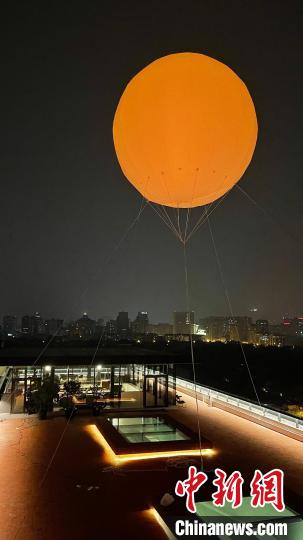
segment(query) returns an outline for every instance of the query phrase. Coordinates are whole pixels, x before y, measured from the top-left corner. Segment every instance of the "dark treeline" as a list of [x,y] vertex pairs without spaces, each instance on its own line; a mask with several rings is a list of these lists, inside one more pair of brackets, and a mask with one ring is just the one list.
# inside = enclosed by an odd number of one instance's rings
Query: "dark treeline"
[[[279,408],[292,404],[303,405],[303,347],[265,347],[233,343],[218,343],[199,342],[194,344],[194,357],[196,369],[196,378],[198,383],[256,402],[257,400],[247,367],[247,363],[260,400],[263,405],[268,405]],[[193,372],[191,359],[190,346],[189,342],[166,341],[133,343],[133,341],[111,342],[109,340],[99,343],[99,351],[96,358],[107,363],[118,361],[122,363],[135,363],[156,362],[158,357],[160,362],[175,363],[177,376],[193,380]],[[92,356],[98,344],[98,340],[66,340],[62,338],[56,338],[51,340],[47,349],[58,348],[63,355],[65,349],[73,349],[72,353],[78,349],[86,349],[88,358]],[[44,348],[47,342],[36,339],[19,339],[2,343],[2,354],[8,349],[13,348],[17,350],[34,348],[36,352],[40,348]],[[48,353],[46,351],[40,360],[41,364],[47,359]],[[118,360],[112,350],[119,348]],[[107,356],[106,351],[110,351],[108,357],[103,359],[102,355]],[[145,357],[144,350],[149,353]],[[150,357],[151,352],[156,353]]]
[[[303,348],[256,347],[237,343],[200,343],[194,345],[194,357],[196,369],[196,380],[200,383],[254,401],[258,401],[249,375],[248,366],[260,400],[264,404],[280,407],[289,404],[303,404]],[[178,355],[176,362],[177,376],[193,379],[193,372],[190,352],[188,344],[182,344],[183,352],[179,350],[182,348],[178,345]]]

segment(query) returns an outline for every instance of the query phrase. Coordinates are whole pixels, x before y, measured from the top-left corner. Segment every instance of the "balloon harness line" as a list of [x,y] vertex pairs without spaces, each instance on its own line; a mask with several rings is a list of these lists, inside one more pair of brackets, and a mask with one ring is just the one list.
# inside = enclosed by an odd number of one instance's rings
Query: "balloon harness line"
[[187,316],[189,319],[189,327],[190,331],[189,335],[190,339],[190,349],[192,366],[195,398],[197,425],[199,441],[200,458],[201,466],[201,471],[203,471],[202,443],[201,436],[201,428],[200,424],[199,407],[196,383],[196,374],[194,354],[193,344],[192,327],[190,313],[189,289],[188,276],[187,252],[186,251],[186,243],[184,240],[183,245],[184,272],[185,280],[186,301],[187,307]]
[[[204,208],[202,214],[196,222],[192,230],[188,233],[190,217],[190,208],[187,209],[184,231],[182,235],[180,223],[180,208],[177,209],[177,227],[173,222],[169,215],[168,210],[162,206],[162,211],[153,203],[146,201],[148,204],[183,245],[183,254],[185,283],[186,303],[187,316],[189,321],[189,329],[190,351],[192,367],[194,388],[196,414],[201,466],[201,471],[203,471],[202,439],[199,410],[199,401],[197,391],[196,371],[192,327],[190,313],[190,304],[187,251],[186,247],[189,239],[207,222],[215,258],[229,312],[231,318],[234,319],[234,313],[229,292],[227,287],[223,269],[210,220],[210,216],[223,201],[232,190],[229,190],[220,200]],[[258,405],[262,408],[261,402],[245,352],[242,342],[240,340],[238,327],[237,329],[238,340],[241,352]],[[241,189],[246,196],[250,198],[245,191]],[[251,200],[256,204],[255,200]]]
[[184,233],[181,229],[180,208],[177,209],[177,223],[174,223],[166,208],[162,205],[158,205],[148,200],[145,201],[160,218],[164,223],[177,238],[182,243],[187,243],[191,238],[206,222],[209,216],[221,205],[224,200],[229,194],[232,191],[230,190],[215,203],[212,203],[207,207],[204,208],[202,213],[193,226],[193,227],[189,232],[189,226],[190,208],[187,209],[187,213],[185,221]]
[[[219,273],[227,304],[231,318],[234,319],[234,313],[229,293],[226,285],[226,281],[224,276],[223,269],[215,241],[213,232],[209,218],[207,218],[208,226],[212,244],[217,265]],[[238,336],[238,340],[241,350],[241,351],[245,364],[252,386],[258,404],[262,409],[262,406],[253,378],[248,362],[243,345],[240,339],[238,326],[236,326]]]
[[[213,228],[211,224],[210,216],[233,190],[233,187],[221,199],[205,208],[192,230],[188,234],[190,208],[187,209],[185,227],[185,231],[182,236],[181,227],[179,232],[171,219],[167,220],[168,211],[162,212],[156,208],[155,204],[147,201],[147,203],[162,220],[165,224],[181,242],[183,245],[185,282],[187,310],[190,323],[189,278],[188,277],[188,260],[187,256],[186,245],[190,238],[207,222],[214,254],[219,274],[230,316],[233,320],[235,317],[230,295],[228,290],[222,264],[214,234]],[[290,231],[286,230],[284,225],[277,221],[275,217],[262,206],[249,194],[240,186],[236,183],[235,187],[266,217],[275,225],[277,225],[284,233],[297,243],[299,243],[299,239],[292,235]],[[199,408],[196,383],[196,374],[194,353],[192,329],[190,324],[190,348],[195,394],[197,422],[197,426],[199,438],[201,463],[201,470],[203,470],[203,462],[201,436],[201,430],[199,414]],[[261,409],[264,409],[260,399],[250,366],[242,343],[240,339],[238,326],[236,328],[238,335],[238,341],[244,362],[257,402]],[[179,226],[180,221],[179,216],[179,208],[177,221]]]
[[[189,228],[191,212],[191,208],[187,208],[185,220],[185,225],[182,231],[180,216],[180,208],[177,208],[176,224],[169,214],[169,210],[165,206],[156,204],[146,200],[146,202],[160,218],[164,223],[183,245],[183,256],[185,284],[186,304],[187,316],[189,320],[189,330],[190,350],[193,378],[198,437],[199,441],[199,448],[201,472],[204,468],[202,449],[202,438],[199,409],[199,400],[197,392],[197,388],[196,371],[192,327],[190,313],[190,304],[189,285],[188,270],[187,243],[194,234],[207,222],[211,233],[212,242],[220,274],[228,304],[231,317],[233,312],[231,305],[230,298],[226,287],[222,268],[212,232],[210,226],[210,216],[230,193],[233,189],[230,189],[218,200],[205,207],[190,231]],[[239,341],[245,364],[248,371],[251,382],[259,404],[261,405],[248,363],[242,343]]]

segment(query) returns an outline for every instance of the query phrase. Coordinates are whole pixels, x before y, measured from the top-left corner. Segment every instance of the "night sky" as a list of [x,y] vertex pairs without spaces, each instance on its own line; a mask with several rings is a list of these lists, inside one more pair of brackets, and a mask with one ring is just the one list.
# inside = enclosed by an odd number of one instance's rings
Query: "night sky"
[[[170,320],[173,311],[185,309],[184,268],[182,246],[148,206],[136,225],[106,263],[109,256],[138,212],[142,198],[123,176],[116,159],[112,141],[112,121],[119,97],[130,78],[154,59],[170,53],[188,51],[204,53],[226,63],[241,77],[248,87],[255,104],[259,126],[259,136],[254,159],[239,184],[265,209],[264,213],[235,188],[212,216],[211,222],[234,313],[245,315],[254,305],[259,308],[258,316],[278,320],[285,314],[303,316],[302,271],[302,162],[303,88],[302,1],[169,0],[139,1],[124,0],[103,2],[10,2],[9,12],[2,12],[1,53],[1,179],[0,212],[1,249],[0,313],[21,315],[39,310],[43,316],[77,317],[83,310],[93,317],[114,316],[120,310],[128,310],[132,318],[140,310],[148,311],[152,322]],[[188,247],[191,306],[199,316],[229,314],[207,225],[197,232]]]

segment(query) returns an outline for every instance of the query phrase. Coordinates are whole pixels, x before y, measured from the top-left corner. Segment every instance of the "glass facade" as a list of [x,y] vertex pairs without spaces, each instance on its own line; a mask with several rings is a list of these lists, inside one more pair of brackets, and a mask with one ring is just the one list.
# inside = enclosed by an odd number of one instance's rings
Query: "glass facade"
[[39,367],[25,366],[13,368],[12,373],[11,396],[11,413],[21,413],[28,410],[32,390],[38,388],[46,377],[50,377],[58,386],[59,390],[58,395],[54,401],[54,406],[60,406],[64,397],[68,396],[79,409],[91,403],[101,403],[107,408],[137,409],[151,407],[165,407],[175,404],[175,370],[173,364],[164,364],[154,365],[129,363],[131,364],[91,365],[79,365],[47,366]]

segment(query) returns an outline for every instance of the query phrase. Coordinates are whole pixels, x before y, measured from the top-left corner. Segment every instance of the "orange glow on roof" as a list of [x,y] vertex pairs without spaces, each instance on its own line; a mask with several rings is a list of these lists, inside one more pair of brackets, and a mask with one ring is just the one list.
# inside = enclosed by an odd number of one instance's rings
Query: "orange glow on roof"
[[105,456],[110,463],[114,463],[116,459],[116,455],[109,444],[108,443],[105,438],[101,433],[97,426],[93,424],[84,427],[85,430],[99,446],[101,446],[105,454]]
[[[105,453],[108,461],[117,465],[129,462],[156,459],[162,459],[174,457],[200,457],[200,449],[179,450],[173,451],[167,451],[151,452],[127,454],[116,454],[96,425],[92,424],[85,427],[85,429],[94,440],[96,442],[101,446]],[[216,452],[212,449],[202,449],[202,456],[213,456]]]
[[[165,458],[187,456],[187,457],[192,456],[196,456],[196,457],[200,456],[200,449],[194,449],[190,450],[168,451],[152,452],[136,454],[125,454],[117,456],[120,463],[127,462],[142,460],[156,459]],[[202,456],[212,456],[215,452],[211,449],[201,449]]]

